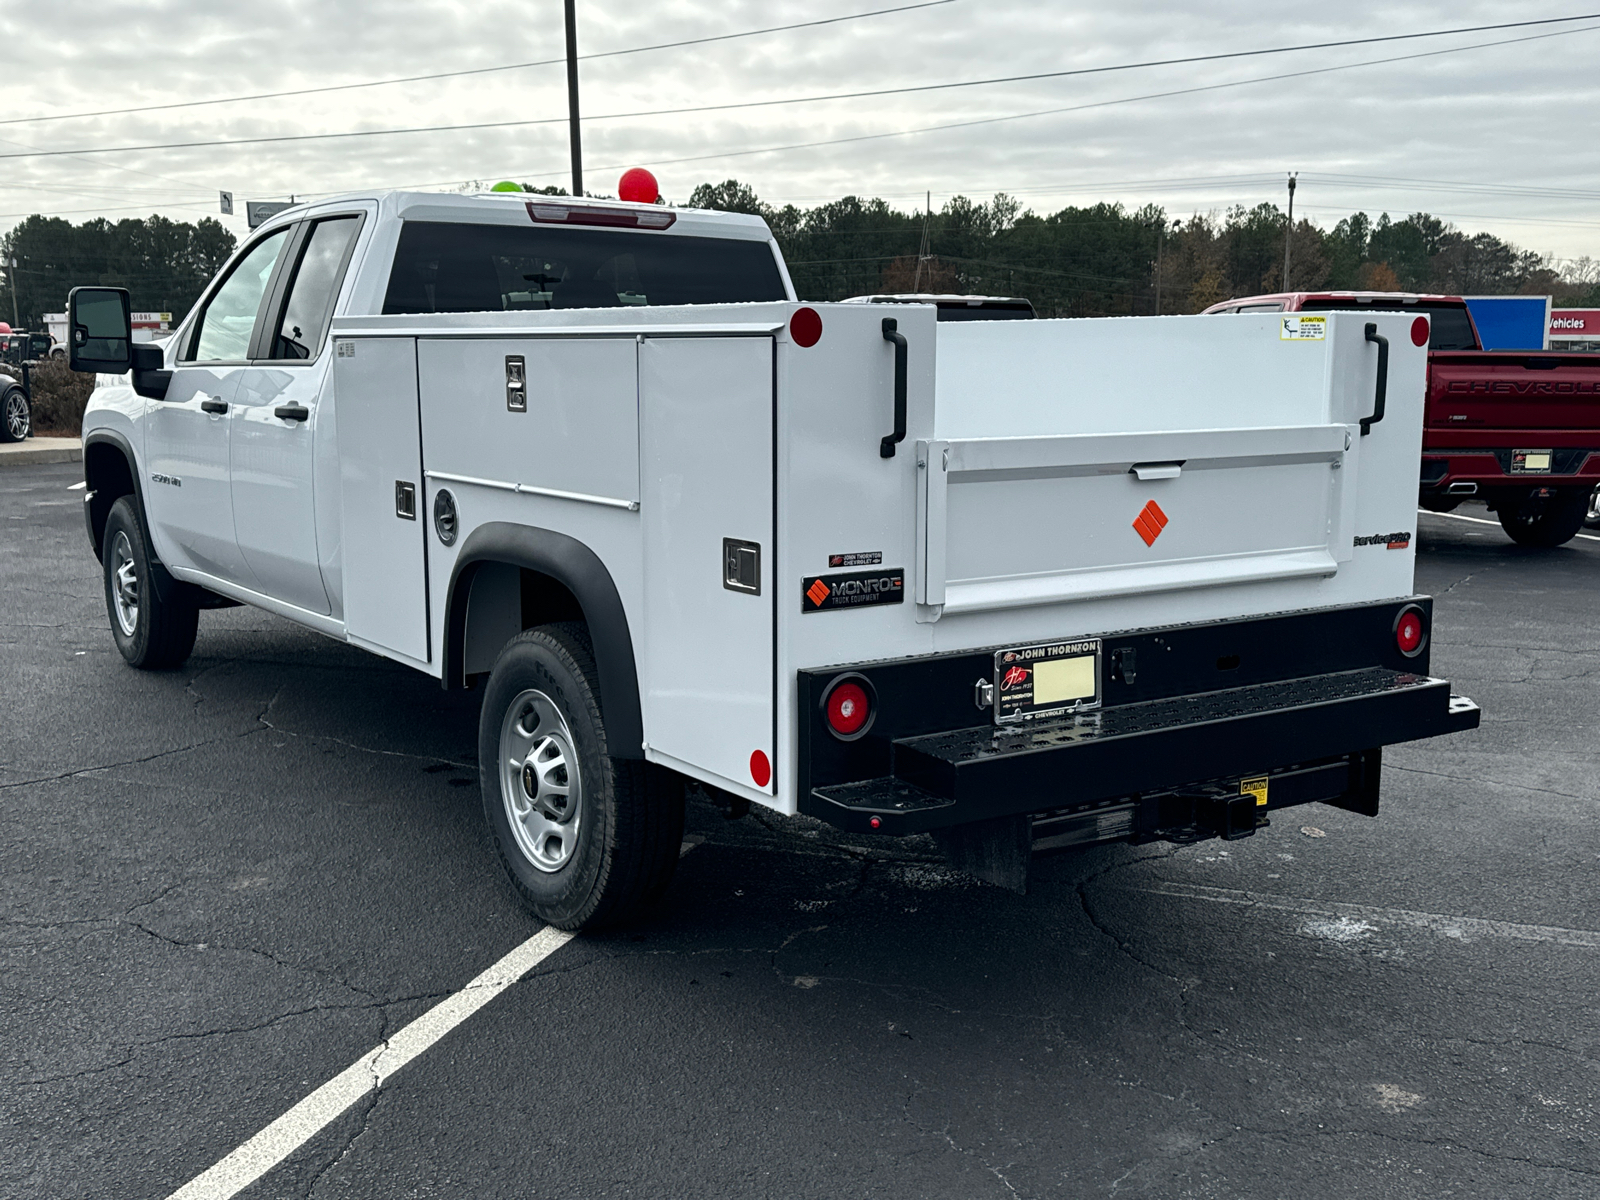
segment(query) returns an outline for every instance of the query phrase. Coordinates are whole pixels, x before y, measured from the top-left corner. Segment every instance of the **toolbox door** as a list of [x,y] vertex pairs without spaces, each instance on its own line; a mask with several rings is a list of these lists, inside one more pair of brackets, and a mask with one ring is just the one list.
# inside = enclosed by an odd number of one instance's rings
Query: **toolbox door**
[[334,372],[339,444],[342,564],[346,634],[352,642],[437,674],[431,663],[427,606],[421,439],[418,400],[415,340],[407,338],[338,338],[335,344]]
[[771,796],[776,773],[774,666],[775,646],[773,444],[774,342],[770,337],[665,337],[644,339],[639,352],[641,495],[644,544],[644,651],[639,661],[648,757],[720,785]]

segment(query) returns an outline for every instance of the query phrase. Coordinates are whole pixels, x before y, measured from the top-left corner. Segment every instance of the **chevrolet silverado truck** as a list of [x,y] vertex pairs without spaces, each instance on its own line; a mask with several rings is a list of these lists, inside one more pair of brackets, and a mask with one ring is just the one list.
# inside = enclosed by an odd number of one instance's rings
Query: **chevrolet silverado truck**
[[1590,497],[1600,483],[1600,355],[1554,351],[1484,351],[1466,302],[1458,297],[1398,293],[1330,292],[1277,294],[1231,300],[1204,310],[1209,314],[1316,313],[1341,310],[1413,313],[1411,339],[1428,346],[1428,373],[1418,503],[1429,511],[1448,512],[1470,496],[1482,499],[1514,541],[1531,547],[1561,546],[1578,533],[1589,513]]
[[1334,313],[1289,337],[1277,316],[939,322],[935,304],[800,303],[769,229],[756,217],[587,199],[359,193],[283,211],[245,241],[163,347],[132,343],[125,291],[80,287],[70,298],[73,366],[101,373],[85,419],[86,530],[102,568],[111,637],[134,668],[174,667],[192,652],[202,610],[243,602],[482,696],[478,753],[483,810],[505,873],[533,913],[567,929],[621,920],[660,896],[677,862],[688,782],[739,808],[808,815],[864,838],[933,833],[959,866],[1019,889],[1034,851],[1099,843],[1250,837],[1282,810],[1316,801],[1375,816],[1384,746],[1476,727],[1479,709],[1429,672],[1432,600],[1413,591],[1413,465],[1421,438],[1425,358],[1402,312]]

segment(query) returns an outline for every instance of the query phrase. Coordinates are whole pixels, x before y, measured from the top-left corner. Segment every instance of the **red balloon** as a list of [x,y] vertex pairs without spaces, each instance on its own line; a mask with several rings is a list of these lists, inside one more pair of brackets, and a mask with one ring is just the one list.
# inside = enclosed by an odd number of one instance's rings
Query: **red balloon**
[[651,204],[655,203],[660,195],[657,181],[651,172],[642,168],[632,168],[622,175],[619,185],[619,198],[624,201]]

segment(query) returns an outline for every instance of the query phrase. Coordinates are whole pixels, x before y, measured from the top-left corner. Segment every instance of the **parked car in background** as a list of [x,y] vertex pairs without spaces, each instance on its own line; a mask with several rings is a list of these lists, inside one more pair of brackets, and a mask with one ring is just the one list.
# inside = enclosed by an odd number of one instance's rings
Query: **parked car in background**
[[1557,547],[1576,535],[1592,512],[1591,496],[1600,482],[1600,356],[1556,351],[1484,351],[1465,300],[1453,296],[1376,292],[1297,292],[1233,299],[1204,310],[1210,314],[1285,313],[1285,337],[1302,324],[1287,314],[1333,311],[1415,312],[1411,335],[1414,345],[1428,345],[1428,375],[1418,501],[1428,511],[1448,512],[1470,496],[1482,499],[1516,543],[1540,547]]
[[21,441],[31,435],[31,402],[24,384],[6,371],[0,369],[0,442],[10,443]]

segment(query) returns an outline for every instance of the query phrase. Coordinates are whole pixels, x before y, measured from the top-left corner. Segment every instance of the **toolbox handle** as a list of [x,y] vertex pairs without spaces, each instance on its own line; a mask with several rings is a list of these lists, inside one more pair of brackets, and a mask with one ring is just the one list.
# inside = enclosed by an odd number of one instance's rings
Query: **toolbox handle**
[[908,344],[904,335],[898,332],[896,318],[883,318],[882,323],[883,340],[894,343],[895,349],[894,406],[894,431],[880,440],[880,457],[887,459],[895,456],[897,444],[904,440],[907,430],[907,380]]
[[1365,340],[1378,344],[1378,360],[1374,410],[1371,416],[1360,419],[1361,436],[1369,435],[1371,426],[1382,420],[1385,413],[1389,352],[1389,340],[1378,332],[1376,323],[1369,322],[1365,326]]

